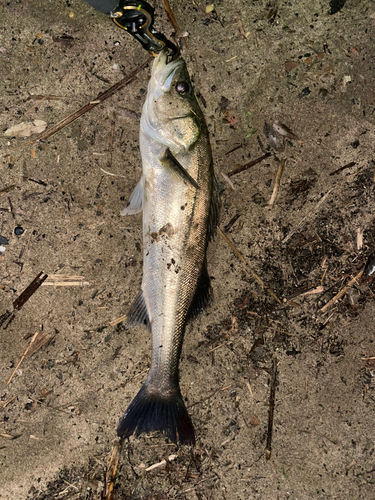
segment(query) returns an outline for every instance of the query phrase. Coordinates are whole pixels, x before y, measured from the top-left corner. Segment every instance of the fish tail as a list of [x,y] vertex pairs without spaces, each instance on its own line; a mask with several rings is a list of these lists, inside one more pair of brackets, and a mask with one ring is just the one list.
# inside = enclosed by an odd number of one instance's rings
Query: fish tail
[[125,412],[119,423],[117,430],[118,436],[122,439],[130,437],[134,432],[136,436],[144,432],[159,431],[165,435],[172,441],[176,443],[178,441],[182,444],[187,444],[194,445],[195,441],[194,428],[179,389],[169,396],[162,396],[159,394],[148,393],[146,384],[144,384]]

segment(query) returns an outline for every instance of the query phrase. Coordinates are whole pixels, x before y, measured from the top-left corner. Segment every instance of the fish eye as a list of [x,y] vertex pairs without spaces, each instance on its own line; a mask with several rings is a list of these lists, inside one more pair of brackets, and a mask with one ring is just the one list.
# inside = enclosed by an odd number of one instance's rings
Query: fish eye
[[188,83],[183,81],[176,83],[176,88],[177,92],[181,95],[185,95],[189,90],[190,88]]

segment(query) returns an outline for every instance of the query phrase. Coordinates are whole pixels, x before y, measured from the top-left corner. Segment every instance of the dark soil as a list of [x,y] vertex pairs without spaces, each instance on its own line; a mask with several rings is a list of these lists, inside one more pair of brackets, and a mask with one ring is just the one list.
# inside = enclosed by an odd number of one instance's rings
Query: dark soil
[[[375,391],[374,282],[360,279],[324,313],[321,309],[362,270],[375,245],[374,153],[375,5],[371,0],[215,1],[213,13],[205,13],[205,1],[170,2],[179,24],[190,33],[184,53],[210,132],[217,177],[222,186],[220,226],[246,260],[246,266],[219,235],[209,247],[208,260],[213,289],[213,303],[187,327],[181,362],[181,389],[196,429],[197,445],[193,448],[177,446],[159,435],[143,435],[124,444],[114,499],[210,499],[316,499],[375,500]],[[0,498],[9,500],[100,499],[118,420],[144,381],[149,364],[151,340],[147,331],[109,324],[125,313],[140,287],[142,272],[141,216],[119,217],[141,173],[138,137],[140,115],[150,73],[150,64],[126,87],[47,140],[30,144],[29,139],[0,136],[0,315],[13,309],[12,303],[42,270],[50,277],[0,331],[0,461],[1,471]],[[44,120],[49,128],[95,98],[150,58],[140,45],[81,0],[4,0],[0,5],[0,116],[2,131],[22,122]],[[271,460],[265,460],[272,361],[276,358],[278,367]],[[10,383],[6,384],[35,332],[42,332],[48,341],[24,360]],[[232,188],[222,175],[268,152],[272,155],[251,168],[230,177]],[[283,158],[286,162],[275,206],[268,208],[276,173]],[[173,31],[160,2],[156,3],[158,28],[170,37]],[[70,276],[75,285],[53,286],[51,275]],[[286,137],[273,130],[276,120],[294,133]],[[167,463],[147,472],[148,467],[165,459]]]

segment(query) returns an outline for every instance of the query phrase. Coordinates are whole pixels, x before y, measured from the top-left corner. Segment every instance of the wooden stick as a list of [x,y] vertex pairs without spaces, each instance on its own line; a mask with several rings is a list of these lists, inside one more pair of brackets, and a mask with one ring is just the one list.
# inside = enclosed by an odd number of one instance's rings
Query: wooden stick
[[277,369],[277,362],[276,358],[273,359],[272,374],[270,392],[269,415],[268,422],[267,439],[265,455],[268,461],[271,457],[272,444],[273,422],[274,418],[275,398],[276,387]]
[[277,197],[278,192],[280,185],[281,178],[285,167],[285,159],[282,159],[277,172],[273,189],[273,192],[270,199],[269,204],[269,208],[273,208],[275,202]]
[[271,156],[271,152],[267,152],[267,153],[260,157],[256,159],[249,162],[248,163],[228,172],[227,176],[230,177],[246,170],[254,166],[270,156]]
[[247,265],[247,263],[240,251],[238,250],[228,236],[223,232],[219,226],[218,225],[217,230],[218,234],[226,241],[232,250],[239,259],[246,265]]
[[309,211],[307,215],[299,222],[295,228],[291,230],[291,232],[282,240],[282,244],[286,243],[298,229],[300,229],[308,218],[315,212],[317,211],[320,206],[324,203],[328,196],[334,188],[331,188],[321,199],[313,209]]
[[165,459],[158,463],[153,464],[144,470],[147,472],[151,471],[157,468],[159,468],[167,464],[167,462],[170,462],[176,459],[178,456],[177,454],[173,454],[169,456],[168,457],[166,461]]
[[323,307],[322,307],[320,312],[325,313],[328,309],[330,307],[345,294],[348,289],[361,277],[364,271],[365,270],[361,270],[352,280],[350,280],[348,284],[337,294]]
[[13,303],[13,306],[15,310],[20,310],[23,306],[38,289],[48,277],[48,275],[43,273],[44,272],[40,272],[38,275],[30,284]]
[[128,316],[127,314],[124,315],[119,317],[113,320],[109,323],[109,326],[114,326],[121,322],[126,320]]
[[8,386],[15,374],[22,362],[26,356],[30,348],[35,341],[39,333],[40,332],[36,332],[33,336],[30,342],[24,352],[19,362],[15,368],[12,374],[8,380],[6,384],[6,386]]
[[282,304],[282,301],[275,295],[273,291],[268,288],[263,281],[257,274],[254,270],[251,269],[251,272],[253,276],[266,290],[279,304]]
[[180,29],[180,28],[172,11],[168,0],[163,0],[163,4],[166,11],[167,15],[175,30],[175,31],[179,31]]
[[106,472],[104,481],[103,500],[113,500],[113,492],[118,469],[119,462],[122,449],[124,441],[119,440],[114,446],[113,444],[110,460]]
[[[54,126],[44,132],[37,138],[31,141],[25,143],[22,145],[30,145],[49,138],[92,109],[133,81],[138,73],[142,70],[149,64],[149,60],[140,65],[128,75],[104,92],[100,93],[95,100],[91,101],[90,102],[61,121]],[[16,148],[10,151],[14,151]]]

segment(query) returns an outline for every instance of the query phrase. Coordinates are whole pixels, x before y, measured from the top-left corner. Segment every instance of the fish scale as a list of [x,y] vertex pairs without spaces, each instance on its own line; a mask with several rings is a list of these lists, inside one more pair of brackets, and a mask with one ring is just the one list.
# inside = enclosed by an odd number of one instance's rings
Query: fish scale
[[155,60],[141,119],[140,142],[143,170],[142,179],[137,185],[123,214],[132,214],[143,209],[143,238],[144,254],[142,288],[129,310],[129,326],[145,322],[152,332],[152,346],[151,367],[145,382],[120,421],[117,432],[121,438],[150,431],[160,431],[172,440],[187,444],[195,443],[194,429],[181,395],[179,384],[179,363],[186,323],[190,311],[201,306],[207,301],[209,282],[206,266],[206,250],[211,228],[215,227],[215,184],[207,126],[194,94],[184,60],[180,57],[167,64],[167,51],[162,51]]

